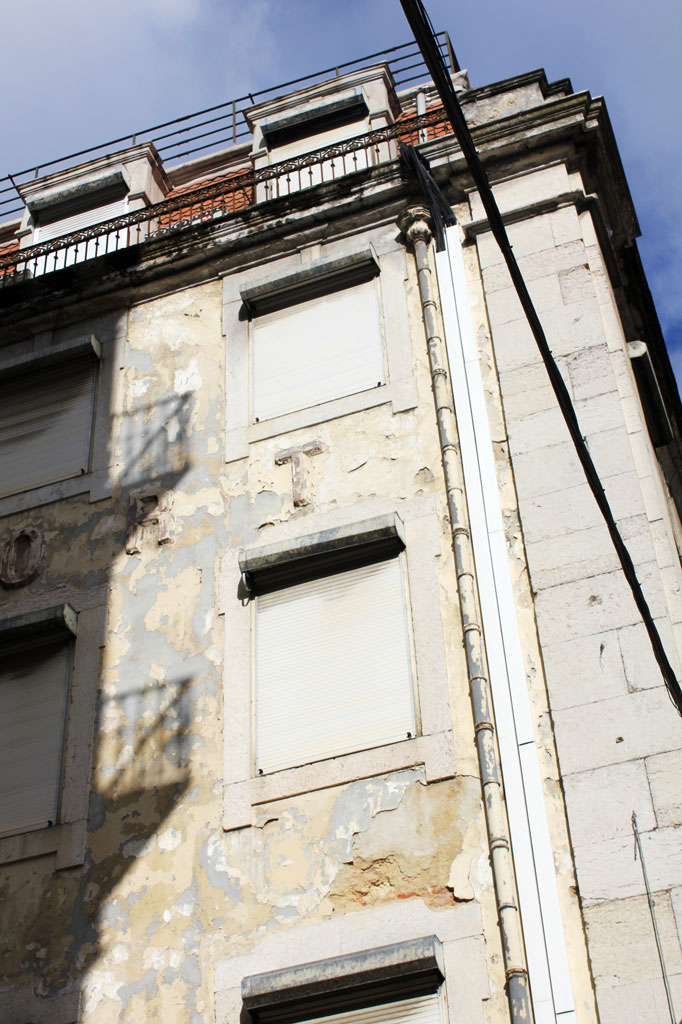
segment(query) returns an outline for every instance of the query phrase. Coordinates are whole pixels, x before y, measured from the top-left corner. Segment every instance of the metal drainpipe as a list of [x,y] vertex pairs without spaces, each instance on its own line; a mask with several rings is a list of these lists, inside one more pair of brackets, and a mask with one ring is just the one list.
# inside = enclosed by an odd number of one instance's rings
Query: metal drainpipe
[[474,718],[476,742],[498,915],[504,958],[507,993],[512,1023],[531,1024],[533,1017],[507,819],[502,795],[500,763],[493,716],[484,640],[479,611],[477,587],[462,468],[458,452],[459,443],[451,385],[439,329],[438,302],[432,283],[432,270],[429,258],[429,246],[432,237],[429,211],[424,207],[412,207],[399,218],[399,227],[414,250],[425,330],[450,519],[469,686]]

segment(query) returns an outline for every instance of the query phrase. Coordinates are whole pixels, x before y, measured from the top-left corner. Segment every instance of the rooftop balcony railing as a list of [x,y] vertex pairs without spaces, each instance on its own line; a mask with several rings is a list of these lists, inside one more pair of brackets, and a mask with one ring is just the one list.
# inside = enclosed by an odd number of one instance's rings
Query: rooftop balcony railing
[[[251,141],[252,135],[245,115],[253,105],[349,72],[380,63],[387,64],[396,89],[406,89],[428,80],[429,76],[416,43],[412,42],[394,47],[262,90],[232,100],[75,153],[0,178],[0,223],[23,213],[23,201],[19,191],[23,185],[44,175],[64,170],[85,161],[114,155],[123,149],[145,143],[153,144],[167,171],[197,154],[206,155]],[[460,70],[447,33],[437,33],[438,46],[451,73]]]
[[395,124],[304,155],[262,168],[243,167],[183,189],[161,202],[50,240],[23,248],[17,244],[0,249],[0,287],[4,287],[151,240],[173,235],[188,228],[234,215],[259,203],[275,200],[397,159],[400,141],[415,144],[450,134],[451,129],[445,113],[439,105],[420,116],[404,116]]

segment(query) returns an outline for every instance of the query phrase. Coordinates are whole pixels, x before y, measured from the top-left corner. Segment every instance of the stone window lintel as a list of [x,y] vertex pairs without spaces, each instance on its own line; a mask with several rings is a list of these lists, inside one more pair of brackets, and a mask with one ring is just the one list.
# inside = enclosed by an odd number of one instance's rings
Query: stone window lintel
[[346,287],[363,282],[379,275],[380,269],[376,255],[372,247],[366,247],[338,258],[317,260],[300,270],[256,284],[239,288],[242,301],[249,316],[258,315],[291,305],[334,290],[338,287]]
[[255,1016],[256,1020],[267,1019],[268,1010],[288,1006],[294,1013],[298,1007],[308,1016],[313,1008],[329,1006],[328,1012],[333,1012],[335,1001],[340,998],[360,1005],[369,998],[375,1003],[378,993],[385,991],[389,999],[436,990],[444,980],[445,968],[442,944],[435,934],[279,970],[244,977],[241,990],[244,1009]]
[[53,363],[62,362],[74,358],[91,356],[97,360],[101,360],[102,351],[100,342],[95,335],[91,334],[44,348],[41,352],[25,354],[6,359],[0,359],[0,375],[6,375],[23,372],[25,370],[41,369]]
[[396,512],[378,517],[355,524],[347,524],[304,536],[290,541],[286,540],[271,544],[240,550],[239,563],[242,572],[255,572],[268,567],[315,557],[336,550],[342,550],[370,543],[376,544],[396,538],[405,546],[403,525]]
[[0,641],[19,639],[23,640],[26,636],[62,632],[76,635],[78,615],[71,606],[67,603],[14,616],[0,620]]

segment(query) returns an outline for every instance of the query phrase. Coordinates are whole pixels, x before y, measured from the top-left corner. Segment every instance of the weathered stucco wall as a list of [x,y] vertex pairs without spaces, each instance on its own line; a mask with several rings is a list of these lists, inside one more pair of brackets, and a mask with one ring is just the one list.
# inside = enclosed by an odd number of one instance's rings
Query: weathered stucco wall
[[[385,289],[407,288],[418,406],[401,413],[386,404],[252,444],[248,459],[224,464],[224,348],[221,318],[221,283],[214,282],[134,306],[129,310],[124,354],[112,371],[118,378],[117,414],[113,419],[113,497],[99,501],[80,496],[31,510],[29,518],[45,531],[47,559],[41,578],[23,592],[3,592],[6,605],[67,595],[77,608],[96,601],[102,628],[101,676],[89,680],[97,695],[87,841],[84,864],[58,871],[54,855],[2,866],[4,929],[16,937],[2,970],[11,991],[5,1020],[75,1020],[77,1003],[83,1021],[235,1021],[239,998],[230,976],[232,957],[251,958],[260,970],[276,964],[259,951],[279,942],[281,964],[300,962],[311,927],[323,929],[336,953],[432,932],[442,936],[450,963],[465,964],[472,981],[465,998],[451,1000],[450,1021],[504,1020],[503,975],[475,761],[436,430],[413,271],[402,257],[402,275],[385,281]],[[288,525],[305,534],[307,519],[343,512],[352,518],[389,499],[397,511],[421,500],[434,510],[438,553],[428,561],[443,611],[428,627],[447,667],[452,707],[442,728],[454,730],[455,776],[429,785],[420,766],[259,805],[254,827],[223,832],[223,743],[230,747],[230,707],[223,712],[223,680],[232,670],[223,624],[237,593],[224,593],[220,567],[243,546],[266,542],[270,530]],[[290,465],[275,465],[276,452],[314,436],[324,451],[309,463],[307,507],[294,507]],[[144,525],[131,549],[130,495],[147,496],[162,508],[162,523]],[[7,530],[27,521],[22,511],[2,523]],[[79,727],[94,728],[84,713]]]

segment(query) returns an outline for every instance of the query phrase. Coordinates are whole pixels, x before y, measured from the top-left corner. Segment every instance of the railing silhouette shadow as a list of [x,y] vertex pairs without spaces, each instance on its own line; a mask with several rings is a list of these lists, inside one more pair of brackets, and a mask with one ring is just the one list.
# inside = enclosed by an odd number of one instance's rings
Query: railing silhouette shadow
[[[109,683],[105,664],[91,683],[97,690],[97,706],[89,783],[90,791],[85,863],[59,870],[48,860],[29,859],[12,863],[0,871],[0,889],[4,873],[13,921],[12,952],[0,961],[0,1024],[41,1024],[81,1020],[81,1010],[87,999],[87,976],[101,956],[104,919],[120,913],[119,941],[126,946],[125,913],[116,896],[142,856],[153,849],[169,818],[187,791],[191,780],[192,725],[197,694],[197,675],[178,673],[176,656],[168,655],[167,677],[160,682],[143,667],[147,660],[140,651],[140,665],[146,680],[135,679],[135,657],[123,665],[118,683]],[[193,463],[188,450],[188,428],[196,397],[188,391],[133,405],[123,414],[115,440],[112,419],[109,425],[111,451],[118,444],[120,472],[115,473],[113,494],[106,507],[120,523],[110,565],[78,566],[79,585],[88,578],[90,568],[100,590],[110,592],[121,567],[115,567],[130,531],[128,510],[135,495],[152,492],[163,497],[174,490],[191,474]],[[94,530],[103,506],[92,505],[81,503],[83,522],[70,524],[82,533]],[[101,634],[112,640],[111,626],[104,632],[109,609],[101,607]],[[153,549],[145,554],[153,563],[158,553]],[[130,616],[140,618],[141,612],[133,604]],[[111,382],[102,379],[100,386],[108,390]],[[38,598],[50,596],[47,588]]]

